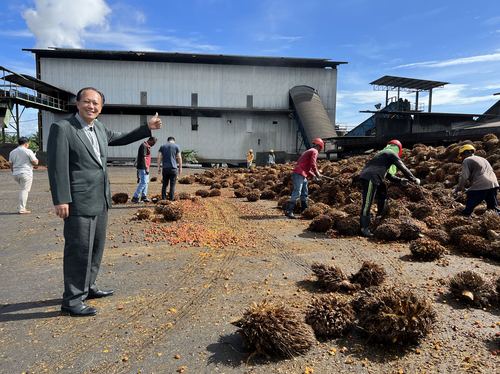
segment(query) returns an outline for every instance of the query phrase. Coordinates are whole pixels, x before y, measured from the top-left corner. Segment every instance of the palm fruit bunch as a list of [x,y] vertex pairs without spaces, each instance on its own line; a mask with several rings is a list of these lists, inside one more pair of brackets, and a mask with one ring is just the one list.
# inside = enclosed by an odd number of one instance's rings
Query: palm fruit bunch
[[328,294],[314,299],[307,309],[305,319],[306,323],[312,327],[317,337],[326,338],[338,337],[343,335],[353,326],[355,319],[355,313],[350,303],[343,301],[336,296],[331,294]]
[[428,334],[432,326],[436,319],[436,314],[432,307],[431,302],[416,295],[411,290],[390,287],[379,289],[366,289],[361,296],[353,302],[353,306],[357,312],[358,324],[360,328],[374,339],[383,343],[392,344],[408,344],[417,342]]
[[210,190],[209,195],[211,197],[221,196],[221,190],[217,188],[215,188]]
[[128,202],[129,196],[127,193],[114,193],[112,197],[112,201],[116,204],[124,204]]
[[148,220],[153,217],[154,214],[152,210],[147,208],[141,208],[136,212],[136,216],[138,220]]
[[359,289],[359,285],[355,284],[352,284],[344,273],[339,267],[335,266],[330,266],[318,263],[314,263],[310,266],[313,272],[317,278],[317,283],[319,287],[327,291],[332,292],[342,292],[349,293],[355,291]]
[[375,263],[369,261],[365,261],[358,272],[354,274],[349,277],[350,282],[353,283],[359,284],[362,288],[366,288],[376,286],[378,286],[384,282],[386,276],[386,272],[383,267]]
[[200,189],[195,192],[196,197],[197,196],[201,196],[199,197],[205,198],[209,196],[209,192],[208,190]]
[[255,354],[259,354],[275,358],[290,358],[304,354],[311,349],[315,341],[313,330],[296,313],[282,305],[276,305],[267,301],[252,304],[244,313],[242,318],[232,323],[234,325],[239,328],[238,332],[242,337],[246,346]]
[[313,219],[310,224],[308,228],[309,231],[323,233],[329,230],[332,226],[332,220],[330,216],[323,214],[321,214]]
[[492,284],[486,280],[478,273],[471,271],[463,271],[453,276],[449,282],[449,289],[451,294],[463,303],[476,307],[481,308],[490,306],[492,301],[496,295]]
[[182,208],[181,207],[174,204],[169,204],[171,205],[165,205],[162,211],[163,216],[166,221],[176,221],[182,218],[183,212]]
[[259,200],[260,198],[260,191],[255,189],[251,191],[246,195],[247,200],[250,202],[255,202]]
[[409,248],[414,258],[425,261],[432,261],[438,259],[442,257],[446,251],[446,248],[437,241],[430,238],[420,238],[415,240],[410,243]]

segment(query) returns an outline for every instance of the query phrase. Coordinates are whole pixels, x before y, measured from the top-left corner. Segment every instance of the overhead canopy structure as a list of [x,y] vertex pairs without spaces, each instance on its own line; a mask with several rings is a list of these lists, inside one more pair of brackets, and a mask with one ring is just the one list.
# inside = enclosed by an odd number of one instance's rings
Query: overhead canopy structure
[[441,87],[449,83],[445,82],[426,80],[418,79],[401,77],[391,76],[384,76],[370,83],[372,85],[383,86],[389,88],[399,88],[406,89],[412,92],[415,91],[427,91],[434,88]]
[[374,86],[375,90],[386,90],[386,107],[389,102],[388,91],[397,91],[398,93],[397,97],[399,101],[400,96],[399,94],[401,90],[407,92],[416,92],[415,109],[418,110],[418,102],[419,92],[424,91],[429,91],[429,98],[428,111],[431,112],[432,102],[432,89],[442,87],[448,84],[448,82],[443,82],[402,77],[390,76],[386,75],[369,83]]

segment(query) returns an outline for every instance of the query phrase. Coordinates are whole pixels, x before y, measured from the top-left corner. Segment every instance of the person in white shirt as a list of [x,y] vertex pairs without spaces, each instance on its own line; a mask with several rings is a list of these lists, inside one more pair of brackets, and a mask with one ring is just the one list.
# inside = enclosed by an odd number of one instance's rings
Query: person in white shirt
[[20,185],[21,189],[19,193],[19,198],[18,213],[21,214],[32,213],[26,207],[29,192],[31,189],[33,178],[33,165],[38,165],[38,160],[34,152],[29,149],[29,139],[25,137],[20,137],[18,141],[19,146],[9,153],[9,162],[12,174],[16,182]]

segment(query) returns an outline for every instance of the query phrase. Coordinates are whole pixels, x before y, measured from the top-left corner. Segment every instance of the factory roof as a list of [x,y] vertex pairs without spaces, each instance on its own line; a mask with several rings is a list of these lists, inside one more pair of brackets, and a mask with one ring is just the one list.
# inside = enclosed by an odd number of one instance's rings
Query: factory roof
[[123,51],[101,50],[75,49],[57,48],[52,48],[48,49],[22,49],[34,53],[37,57],[50,58],[60,58],[83,59],[131,61],[175,62],[181,63],[217,64],[232,65],[267,66],[292,67],[315,68],[331,68],[335,69],[339,64],[347,64],[347,62],[335,61],[322,58],[273,57],[265,56],[253,56],[210,54],[186,53],[141,51]]

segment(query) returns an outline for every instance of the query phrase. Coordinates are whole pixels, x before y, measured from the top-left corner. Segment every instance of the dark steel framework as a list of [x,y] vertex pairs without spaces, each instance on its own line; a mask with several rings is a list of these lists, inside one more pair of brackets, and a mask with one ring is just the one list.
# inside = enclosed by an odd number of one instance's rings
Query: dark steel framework
[[[20,130],[21,118],[26,108],[40,109],[57,113],[66,113],[68,110],[68,104],[76,95],[72,93],[58,88],[31,76],[24,74],[19,74],[0,65],[0,117],[2,120],[0,124],[2,136],[2,142],[5,143],[5,130],[9,125],[14,129],[18,138],[20,137]],[[38,120],[39,142],[42,138],[40,122]],[[15,126],[10,125],[11,117]]]

